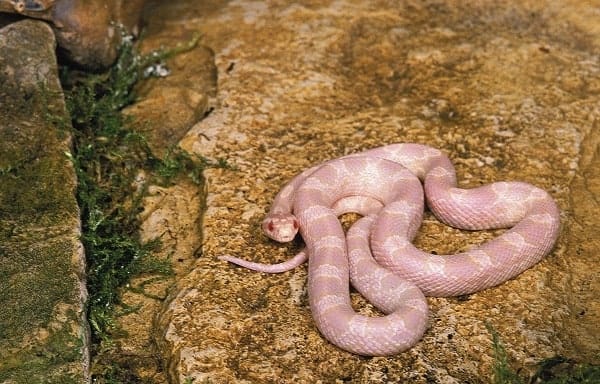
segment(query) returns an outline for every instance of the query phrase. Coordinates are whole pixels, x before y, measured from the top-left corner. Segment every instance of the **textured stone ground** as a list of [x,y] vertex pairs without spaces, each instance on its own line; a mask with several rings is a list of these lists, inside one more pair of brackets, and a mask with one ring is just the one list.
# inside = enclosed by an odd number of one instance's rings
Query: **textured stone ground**
[[88,332],[84,306],[87,295],[85,287],[83,250],[79,240],[80,233],[79,212],[74,194],[76,182],[74,169],[65,154],[69,150],[70,136],[70,120],[66,112],[54,54],[56,43],[51,30],[44,22],[28,20],[9,25],[0,30],[0,383],[19,383],[83,383],[89,380]]
[[[173,76],[150,80],[140,86],[141,101],[127,111],[149,132],[151,144],[159,153],[178,140],[185,149],[214,158],[225,157],[237,170],[207,170],[207,191],[186,184],[165,188],[153,187],[144,212],[144,237],[162,236],[164,255],[175,261],[175,279],[152,282],[147,275],[131,283],[147,291],[124,290],[125,303],[140,306],[138,311],[118,319],[130,338],[115,340],[129,369],[153,382],[236,383],[375,383],[398,382],[429,383],[490,383],[493,352],[487,322],[499,332],[512,365],[525,375],[534,371],[541,360],[558,355],[589,363],[600,363],[599,320],[600,268],[596,262],[600,239],[594,229],[599,227],[600,165],[600,87],[598,6],[587,1],[545,2],[482,1],[468,7],[457,1],[355,2],[346,1],[286,2],[155,0],[146,8],[143,50],[187,42],[196,32],[202,35],[200,47],[167,62]],[[257,261],[274,262],[288,259],[302,244],[278,245],[264,237],[258,226],[279,188],[306,167],[341,155],[393,142],[419,142],[445,150],[456,166],[461,186],[470,187],[500,180],[524,180],[546,189],[555,197],[562,210],[562,233],[554,252],[534,268],[498,287],[463,298],[428,298],[432,314],[423,340],[408,352],[385,358],[363,358],[341,351],[322,338],[313,323],[307,303],[305,266],[277,276],[255,273],[218,261],[216,256],[227,253]],[[445,227],[428,214],[416,242],[422,249],[450,254],[495,236],[496,232],[464,232]],[[2,207],[2,234],[12,234],[13,218]],[[356,294],[352,299],[361,313],[378,313]],[[44,336],[28,323],[11,322],[17,328],[34,334]],[[2,160],[2,177],[12,177],[11,168]],[[7,110],[11,125],[22,110]],[[76,246],[67,237],[67,256]],[[62,208],[73,213],[72,199]],[[13,360],[0,359],[3,370]]]
[[[162,17],[151,19],[153,30],[202,31],[204,44],[214,49],[219,78],[216,108],[181,141],[184,148],[212,157],[226,157],[238,170],[209,170],[207,210],[204,219],[202,253],[190,273],[175,283],[154,330],[171,380],[221,383],[352,382],[478,383],[490,381],[493,354],[486,322],[499,331],[512,364],[523,373],[532,372],[541,360],[557,355],[598,364],[598,266],[593,262],[600,241],[591,229],[599,220],[591,213],[597,210],[598,118],[599,73],[597,9],[577,0],[557,6],[552,2],[483,2],[467,7],[458,2],[305,2],[206,2],[194,6],[182,1],[150,8]],[[461,186],[469,187],[500,180],[523,180],[547,189],[557,200],[562,210],[563,230],[555,251],[537,266],[501,286],[466,297],[446,299],[430,298],[431,316],[424,340],[407,352],[388,358],[363,358],[341,351],[322,338],[314,326],[307,304],[305,266],[277,276],[254,273],[216,260],[224,252],[258,261],[275,262],[289,258],[301,244],[277,245],[262,235],[258,226],[278,189],[294,175],[313,164],[348,153],[393,142],[421,142],[444,150],[456,165]],[[451,253],[492,237],[494,233],[471,233],[447,228],[428,215],[416,243],[425,250]],[[358,297],[352,298],[362,313],[377,312]]]

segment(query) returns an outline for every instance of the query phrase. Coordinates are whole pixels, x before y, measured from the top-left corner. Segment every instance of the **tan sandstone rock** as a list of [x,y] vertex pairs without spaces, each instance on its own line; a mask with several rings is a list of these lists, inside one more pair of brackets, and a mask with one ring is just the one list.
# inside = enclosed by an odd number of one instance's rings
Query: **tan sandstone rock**
[[[203,44],[213,49],[219,77],[215,108],[180,141],[184,148],[213,158],[226,157],[238,169],[206,171],[208,194],[202,228],[199,192],[192,186],[157,188],[144,214],[146,235],[165,234],[170,258],[182,261],[173,287],[157,284],[156,296],[169,295],[152,329],[148,324],[159,305],[158,300],[124,321],[127,330],[142,329],[128,350],[134,354],[149,348],[151,331],[158,343],[166,371],[153,377],[156,381],[230,383],[383,383],[396,382],[485,383],[491,380],[494,358],[488,324],[498,331],[513,367],[525,376],[535,371],[542,360],[558,355],[598,365],[598,265],[594,262],[600,241],[592,229],[597,227],[598,141],[600,71],[595,54],[600,46],[594,16],[583,1],[570,1],[558,7],[554,2],[482,2],[465,6],[460,2],[352,2],[264,3],[241,0],[234,2],[151,2],[147,16],[150,40],[169,43],[200,31]],[[525,180],[551,192],[562,209],[563,231],[554,251],[542,262],[506,284],[464,298],[428,298],[431,310],[429,327],[422,341],[409,351],[390,357],[363,358],[343,351],[327,342],[315,328],[307,303],[305,266],[279,275],[258,274],[218,261],[215,257],[226,253],[256,261],[275,262],[287,259],[300,249],[301,242],[283,246],[265,238],[259,224],[280,187],[308,166],[339,156],[392,142],[420,142],[442,149],[456,165],[460,185],[466,187],[502,180]],[[157,101],[142,103],[136,118],[152,117],[153,128],[166,124],[163,137],[170,143],[195,116],[186,89],[203,94],[194,81],[206,76],[206,67],[184,64],[173,83],[161,90],[161,78],[141,87]],[[428,213],[415,243],[424,250],[450,254],[498,235],[501,231],[467,232],[445,227]],[[361,313],[377,315],[377,311],[357,295],[352,298]],[[182,107],[181,119],[159,112]],[[127,293],[129,305],[141,299]]]
[[[597,335],[589,333],[598,320],[592,301],[578,296],[580,283],[598,289],[593,280],[598,268],[579,255],[568,237],[574,222],[571,193],[580,168],[580,149],[598,133],[592,130],[598,119],[597,95],[599,69],[593,55],[600,44],[577,23],[578,3],[572,2],[571,8],[553,8],[550,4],[485,2],[467,7],[455,2],[435,3],[411,2],[399,4],[334,2],[303,4],[282,3],[270,4],[242,1],[224,4],[210,3],[183,11],[184,7],[170,12],[171,21],[184,14],[187,28],[196,25],[215,52],[219,74],[218,107],[181,141],[186,148],[211,156],[225,156],[240,169],[207,171],[209,190],[204,226],[203,256],[190,274],[176,284],[159,319],[157,331],[172,382],[191,380],[221,383],[354,382],[489,382],[494,356],[486,322],[498,330],[513,365],[524,373],[535,371],[537,363],[556,354],[597,364]],[[421,342],[407,352],[387,358],[362,358],[340,350],[321,337],[314,325],[307,305],[304,267],[279,275],[263,275],[222,263],[215,256],[227,253],[257,261],[274,262],[290,258],[300,245],[277,245],[263,236],[258,226],[279,188],[292,177],[309,166],[337,156],[393,142],[420,142],[445,150],[456,165],[461,186],[469,187],[500,180],[524,180],[550,191],[563,211],[563,233],[553,253],[538,265],[499,287],[458,299],[429,298],[431,312],[429,328]],[[492,237],[497,233],[471,233],[447,228],[428,215],[416,243],[424,249],[448,254]],[[355,296],[358,311],[376,313],[368,304]],[[573,323],[589,324],[576,331]]]

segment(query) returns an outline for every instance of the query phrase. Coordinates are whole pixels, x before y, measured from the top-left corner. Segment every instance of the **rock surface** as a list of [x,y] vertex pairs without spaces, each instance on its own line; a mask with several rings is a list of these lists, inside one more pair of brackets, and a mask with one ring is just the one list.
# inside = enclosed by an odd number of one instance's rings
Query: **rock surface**
[[[3,19],[14,20],[15,16],[25,16],[48,21],[54,30],[60,50],[68,59],[87,68],[96,69],[110,66],[116,58],[123,34],[137,36],[142,9],[146,0],[111,0],[107,1],[99,0],[87,1],[65,0],[0,0],[0,25],[3,24]],[[9,16],[3,16],[2,12],[10,12]]]
[[[122,289],[122,300],[127,307],[122,310],[128,314],[115,319],[127,336],[120,338],[117,334],[112,342],[113,348],[94,357],[95,367],[100,370],[117,362],[123,367],[127,367],[134,376],[153,383],[165,383],[167,379],[163,371],[161,361],[162,354],[155,349],[153,319],[159,311],[169,286],[189,272],[198,256],[202,242],[201,227],[206,191],[194,183],[188,181],[168,186],[152,186],[144,203],[142,234],[144,240],[160,238],[162,244],[157,257],[171,260],[174,272],[173,276],[144,275],[134,278],[126,289]],[[155,155],[163,155],[183,137],[190,128],[213,108],[216,91],[216,70],[213,51],[196,38],[197,30],[191,29],[183,23],[166,27],[163,12],[170,4],[163,2],[147,7],[144,22],[147,27],[138,48],[143,54],[163,50],[175,50],[179,52],[152,69],[168,74],[165,76],[149,77],[137,84],[136,89],[137,102],[125,110],[137,128],[143,132]],[[138,308],[134,312],[127,308]]]
[[73,166],[65,155],[70,147],[70,121],[66,111],[57,73],[54,36],[49,26],[41,21],[27,20],[12,24],[0,30],[0,307],[0,383],[84,383],[89,381],[89,338],[84,305],[87,295],[85,286],[83,249],[79,241],[80,232],[79,213],[74,193],[76,182]]
[[[192,123],[205,117],[179,143],[187,149],[212,158],[226,157],[238,170],[208,170],[208,198],[192,183],[152,189],[143,214],[145,239],[161,235],[164,255],[174,260],[176,282],[144,276],[133,281],[122,300],[140,310],[118,319],[130,337],[116,342],[132,371],[149,382],[276,383],[392,382],[437,383],[489,383],[494,359],[487,323],[498,331],[513,367],[528,375],[546,358],[559,355],[588,363],[599,364],[600,268],[597,263],[600,189],[599,28],[595,9],[586,1],[550,2],[482,2],[466,7],[460,2],[306,2],[201,1],[153,1],[147,9],[143,50],[171,47],[201,32],[201,46],[166,63],[173,75],[162,79],[150,79],[140,86],[141,101],[127,111],[149,129],[152,147],[161,153],[178,140]],[[306,301],[306,266],[278,275],[258,274],[217,261],[216,256],[227,253],[257,261],[272,262],[288,259],[302,246],[271,243],[260,231],[259,224],[281,186],[306,167],[344,154],[402,140],[424,143],[443,149],[455,163],[461,186],[475,186],[499,180],[525,180],[550,191],[562,208],[563,230],[554,252],[538,265],[499,287],[466,297],[446,299],[428,298],[431,312],[428,330],[420,344],[399,356],[366,359],[340,350],[323,339],[315,327]],[[79,276],[83,269],[72,168],[61,153],[68,149],[68,132],[56,128],[64,119],[49,119],[38,101],[61,93],[54,77],[49,77],[48,93],[39,93],[38,80],[54,72],[53,43],[48,28],[31,20],[5,28],[0,35],[0,46],[11,51],[0,55],[0,293],[0,344],[0,383],[40,382],[47,377],[59,383],[87,381],[86,329],[82,321],[85,292]],[[495,236],[496,232],[465,232],[446,227],[428,214],[416,242],[423,250],[451,253]],[[352,300],[363,314],[378,313],[356,294]],[[54,116],[65,114],[61,95],[48,105]],[[216,88],[213,52],[219,79]],[[6,65],[14,57],[24,62]],[[153,349],[152,337],[161,348]]]
[[[214,52],[219,73],[217,107],[180,142],[183,147],[210,157],[226,156],[239,170],[212,170],[206,173],[209,184],[202,253],[191,272],[176,283],[155,326],[170,381],[226,383],[348,382],[481,383],[490,381],[494,358],[487,323],[499,332],[512,365],[523,374],[531,374],[542,360],[558,355],[598,364],[599,351],[598,265],[593,262],[600,242],[591,229],[596,224],[597,173],[600,76],[597,53],[600,43],[594,12],[581,0],[559,6],[552,2],[482,2],[466,7],[460,2],[351,2],[267,3],[243,1],[172,2],[160,8],[164,27],[198,29]],[[216,256],[227,253],[257,261],[274,262],[290,258],[301,244],[277,245],[263,235],[258,226],[280,186],[309,166],[337,156],[393,142],[421,142],[444,150],[456,164],[460,185],[468,187],[500,180],[524,180],[550,191],[563,211],[563,232],[553,253],[537,266],[501,286],[466,297],[446,299],[428,298],[431,310],[429,328],[421,342],[406,353],[384,358],[364,358],[341,351],[320,337],[307,306],[305,266],[277,276],[255,273],[217,261]],[[447,228],[428,215],[415,243],[428,251],[451,253],[495,236],[493,232],[470,233]],[[356,309],[364,313],[377,313],[369,304],[355,296]]]
[[145,54],[162,50],[180,50],[181,52],[172,56],[160,67],[150,68],[155,71],[163,71],[165,76],[155,76],[139,83],[136,89],[137,101],[124,112],[133,117],[137,127],[147,133],[149,143],[155,153],[162,155],[170,147],[176,145],[195,123],[202,119],[213,107],[216,92],[217,70],[214,63],[214,55],[211,49],[204,45],[201,40],[193,44],[199,32],[188,28],[183,24],[166,29],[162,16],[163,8],[168,8],[166,4],[150,4],[145,11],[144,22],[147,26],[145,30],[145,38],[140,42],[139,50]]

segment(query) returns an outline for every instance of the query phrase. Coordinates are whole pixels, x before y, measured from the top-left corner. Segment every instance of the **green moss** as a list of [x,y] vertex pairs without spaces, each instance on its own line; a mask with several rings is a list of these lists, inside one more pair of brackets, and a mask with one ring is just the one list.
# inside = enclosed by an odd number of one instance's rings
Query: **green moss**
[[[77,247],[73,242],[60,237],[55,239],[50,239],[43,244],[37,239],[15,239],[11,242],[3,242],[0,246],[0,256],[10,255],[11,263],[0,263],[0,289],[3,293],[0,297],[0,308],[11,308],[0,312],[0,339],[13,340],[21,340],[33,329],[45,325],[54,318],[53,312],[58,304],[75,304],[79,297],[73,297],[66,302],[65,292],[72,292],[79,283],[78,278],[73,272],[69,257]],[[78,318],[71,318],[73,322],[78,322]]]
[[[48,102],[50,84],[40,83],[38,88],[24,89],[0,78],[0,157],[0,309],[0,382],[7,380],[18,383],[80,382],[84,355],[82,334],[72,328],[81,322],[81,315],[71,311],[57,315],[57,310],[81,306],[79,291],[80,280],[73,270],[74,253],[80,250],[76,232],[79,211],[74,197],[75,179],[71,169],[64,166],[65,158],[63,153],[68,147],[64,130],[57,130],[47,125],[46,115],[49,111],[59,119],[65,119],[66,113],[61,97]],[[57,322],[57,317],[65,322]]]
[[[66,98],[74,129],[73,138],[73,151],[67,154],[75,167],[78,179],[77,198],[81,212],[82,238],[87,260],[88,316],[93,338],[92,352],[113,353],[113,339],[121,335],[115,320],[117,306],[122,306],[118,290],[127,284],[133,276],[145,273],[153,277],[170,275],[171,262],[156,258],[155,251],[161,245],[158,239],[143,243],[138,234],[141,203],[150,184],[169,185],[181,177],[187,177],[200,186],[203,182],[202,172],[206,167],[227,166],[223,161],[212,161],[189,154],[177,147],[170,148],[162,159],[153,154],[144,137],[120,111],[134,100],[133,85],[140,79],[143,68],[179,52],[193,48],[197,42],[196,38],[189,43],[170,51],[155,53],[140,57],[129,40],[125,39],[117,63],[106,73],[88,75],[63,68],[63,81],[67,89]],[[96,383],[141,382],[127,367],[127,360],[116,357],[105,363],[98,361],[93,372]],[[135,179],[141,171],[145,176],[143,182]]]
[[29,347],[5,349],[0,353],[0,381],[9,380],[16,383],[81,383],[80,369],[83,341],[73,337],[69,323],[63,323],[59,329],[47,329],[48,335],[43,344],[35,343]]
[[493,367],[493,384],[524,384],[524,382],[512,368],[509,363],[506,351],[500,340],[498,333],[490,324],[485,324],[492,337],[492,345],[495,359]]
[[10,118],[0,124],[0,207],[0,221],[21,224],[37,223],[39,225],[48,225],[61,222],[65,212],[76,213],[77,207],[68,190],[74,187],[74,180],[60,163],[66,161],[59,150],[66,147],[60,131],[49,129],[39,129],[44,124],[35,125],[35,122],[43,123],[45,110],[40,107],[44,98],[42,88],[37,94],[33,94],[25,100],[21,100],[19,105],[13,104],[14,111],[9,113]]
[[[20,237],[7,242],[2,242],[0,246],[0,257],[10,254],[11,263],[0,263],[0,291],[4,293],[0,298],[0,325],[0,382],[9,378],[19,383],[79,382],[81,360],[84,353],[81,349],[83,345],[82,335],[74,334],[71,325],[81,323],[80,315],[71,310],[59,317],[63,322],[56,324],[57,310],[60,306],[77,304],[79,297],[65,298],[65,292],[73,292],[73,288],[79,284],[77,277],[72,272],[69,256],[76,247],[74,242],[58,237],[41,244],[38,239],[28,239]],[[61,325],[60,329],[55,329],[55,325]],[[29,343],[23,344],[23,340],[29,340]]]
[[537,372],[527,381],[518,375],[517,371],[514,370],[509,363],[507,354],[505,349],[496,330],[490,324],[486,324],[486,327],[492,336],[492,345],[495,359],[493,367],[493,384],[523,384],[527,383],[550,384],[593,384],[600,383],[600,366],[584,363],[580,363],[573,360],[558,356],[542,361],[538,364]]
[[556,356],[540,363],[538,370],[529,382],[553,384],[593,384],[600,383],[600,366],[596,365],[581,363],[560,356]]

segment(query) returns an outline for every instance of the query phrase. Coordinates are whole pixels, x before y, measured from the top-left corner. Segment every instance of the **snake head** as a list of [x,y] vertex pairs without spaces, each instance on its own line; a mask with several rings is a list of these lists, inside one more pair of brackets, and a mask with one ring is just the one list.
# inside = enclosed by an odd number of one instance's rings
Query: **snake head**
[[287,242],[292,241],[298,232],[299,228],[299,223],[295,216],[290,213],[271,213],[262,221],[262,228],[265,234],[270,238],[279,242]]

